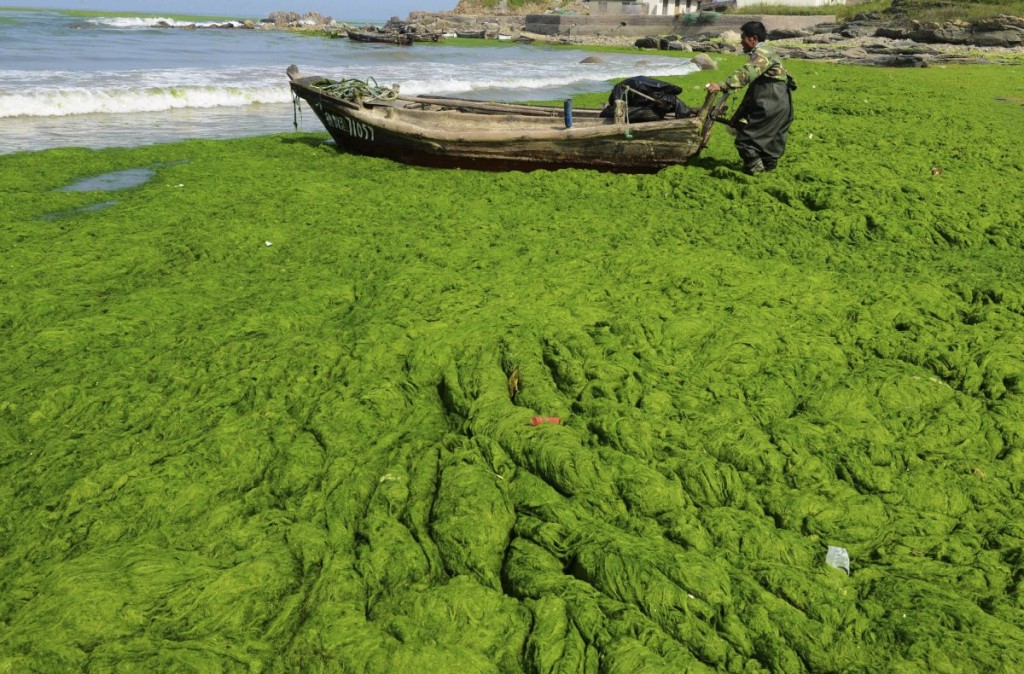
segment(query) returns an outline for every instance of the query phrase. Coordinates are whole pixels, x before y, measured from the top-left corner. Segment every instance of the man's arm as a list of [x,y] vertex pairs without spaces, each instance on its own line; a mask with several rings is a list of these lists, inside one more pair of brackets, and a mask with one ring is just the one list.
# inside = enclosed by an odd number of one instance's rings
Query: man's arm
[[706,88],[711,91],[722,91],[731,92],[742,88],[761,75],[770,67],[771,63],[769,59],[756,48],[750,55],[750,60],[721,83],[709,83]]

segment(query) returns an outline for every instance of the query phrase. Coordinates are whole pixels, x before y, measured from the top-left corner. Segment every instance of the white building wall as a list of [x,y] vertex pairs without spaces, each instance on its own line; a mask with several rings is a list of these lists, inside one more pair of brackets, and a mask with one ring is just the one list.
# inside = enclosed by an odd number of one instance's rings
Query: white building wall
[[[654,16],[672,16],[699,11],[699,0],[633,0],[647,6],[647,14]],[[748,8],[755,8],[759,4],[784,5],[806,7],[825,7],[833,5],[845,5],[847,0],[736,0],[737,9]]]
[[660,16],[675,16],[684,13],[689,13],[698,11],[699,0],[643,0],[648,6],[648,14]]

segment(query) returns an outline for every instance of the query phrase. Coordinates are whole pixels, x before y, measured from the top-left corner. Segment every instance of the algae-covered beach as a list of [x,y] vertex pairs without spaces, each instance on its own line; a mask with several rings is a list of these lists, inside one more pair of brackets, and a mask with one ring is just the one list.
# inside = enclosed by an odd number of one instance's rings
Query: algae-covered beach
[[[795,61],[797,119],[779,171],[745,177],[722,126],[695,164],[640,176],[586,172],[483,173],[426,169],[335,152],[307,109],[303,132],[231,141],[195,141],[130,149],[63,149],[0,155],[0,672],[134,671],[251,672],[1008,672],[1024,670],[1024,157],[1020,152],[1024,81],[1016,67],[969,66],[894,71]],[[152,179],[116,192],[60,190],[90,175],[149,167]],[[715,72],[674,79],[693,103]],[[848,550],[850,574],[825,563],[830,545]],[[563,423],[530,424],[534,416],[559,417]]]

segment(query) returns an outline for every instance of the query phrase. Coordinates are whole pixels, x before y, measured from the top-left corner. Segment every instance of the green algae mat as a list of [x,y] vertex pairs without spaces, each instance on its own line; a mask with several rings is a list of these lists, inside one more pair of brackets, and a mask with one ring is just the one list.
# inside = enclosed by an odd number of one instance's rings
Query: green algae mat
[[[775,173],[747,178],[722,127],[697,162],[644,177],[577,171],[494,174],[423,169],[334,152],[318,129],[263,138],[105,150],[65,149],[0,157],[0,672],[1008,672],[1024,670],[1024,159],[1020,151],[1024,81],[1014,66],[885,70],[791,62],[800,86],[789,152]],[[113,192],[59,189],[99,174],[149,168],[151,179]],[[848,550],[850,574],[825,563],[830,546]],[[711,73],[677,79],[695,101]]]

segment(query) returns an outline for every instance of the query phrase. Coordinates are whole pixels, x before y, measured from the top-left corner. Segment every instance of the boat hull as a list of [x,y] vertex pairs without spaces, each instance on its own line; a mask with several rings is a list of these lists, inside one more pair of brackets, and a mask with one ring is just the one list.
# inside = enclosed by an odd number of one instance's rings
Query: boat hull
[[368,43],[395,44],[402,46],[411,46],[415,40],[413,34],[397,33],[385,33],[361,32],[348,30],[346,33],[348,38],[354,41]]
[[349,101],[327,94],[318,85],[326,80],[311,77],[292,79],[292,91],[309,105],[336,143],[337,150],[425,166],[497,171],[578,168],[635,173],[656,172],[668,166],[684,164],[698,154],[707,142],[714,121],[710,102],[694,117],[636,124],[620,123],[600,117],[600,110],[587,109],[574,111],[575,124],[566,128],[563,108],[495,103],[438,98],[402,98],[388,102]]

